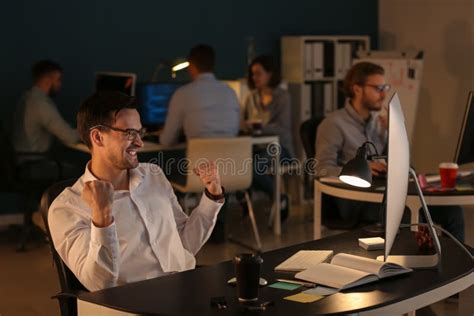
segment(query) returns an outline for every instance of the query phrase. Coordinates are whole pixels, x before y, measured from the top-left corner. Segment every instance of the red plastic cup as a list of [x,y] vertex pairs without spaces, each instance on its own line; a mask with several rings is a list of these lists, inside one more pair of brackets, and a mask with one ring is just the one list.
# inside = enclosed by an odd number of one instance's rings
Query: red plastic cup
[[439,164],[439,170],[441,182],[441,187],[443,188],[450,189],[455,187],[456,185],[456,180],[458,168],[458,165],[455,163],[451,163],[445,162]]

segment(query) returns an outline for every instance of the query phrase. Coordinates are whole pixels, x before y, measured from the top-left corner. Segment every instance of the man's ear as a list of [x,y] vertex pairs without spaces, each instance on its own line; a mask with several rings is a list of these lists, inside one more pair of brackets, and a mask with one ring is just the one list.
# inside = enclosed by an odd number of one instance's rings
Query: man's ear
[[97,129],[93,129],[90,133],[90,135],[91,143],[95,144],[100,147],[102,147],[104,146],[103,141],[103,137],[99,130]]
[[360,95],[362,92],[363,87],[357,84],[354,84],[352,87],[352,89],[354,96]]

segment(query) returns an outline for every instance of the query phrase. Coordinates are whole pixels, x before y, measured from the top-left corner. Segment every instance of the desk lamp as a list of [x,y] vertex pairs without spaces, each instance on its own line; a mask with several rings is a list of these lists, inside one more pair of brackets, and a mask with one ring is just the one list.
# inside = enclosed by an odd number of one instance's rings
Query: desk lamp
[[166,68],[170,70],[169,76],[173,79],[177,78],[176,77],[177,72],[186,68],[189,66],[189,62],[186,60],[182,58],[178,58],[171,61],[170,60],[166,60],[162,61],[156,66],[152,76],[151,78],[151,82],[156,82],[158,78],[158,75],[161,69]]
[[[374,144],[367,141],[361,145],[358,149],[355,157],[344,165],[339,177],[341,181],[352,186],[364,188],[369,188],[372,184],[372,173],[369,166],[368,161],[372,161],[378,159],[384,159],[388,157],[384,156],[380,156]],[[384,227],[382,223],[384,220],[384,214],[386,198],[386,192],[384,192],[382,203],[379,213],[379,220],[376,224],[363,228],[366,232],[372,235],[383,235],[384,231]],[[367,145],[371,145],[376,155],[371,155],[367,153]]]

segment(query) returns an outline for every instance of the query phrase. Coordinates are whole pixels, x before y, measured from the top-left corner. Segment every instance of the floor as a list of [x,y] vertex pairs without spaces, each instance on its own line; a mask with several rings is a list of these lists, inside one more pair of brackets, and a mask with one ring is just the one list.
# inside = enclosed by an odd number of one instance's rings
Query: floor
[[[15,252],[14,234],[3,231],[0,236],[0,316],[53,315],[59,315],[57,302],[49,298],[58,292],[59,288],[54,268],[47,244],[41,243],[32,243],[26,252],[21,253]],[[268,216],[263,210],[268,210],[269,202],[263,200],[255,205],[256,211],[259,215],[257,219],[261,231],[264,250],[269,250],[298,243],[312,239],[311,204],[306,204],[292,207],[290,218],[283,224],[281,237],[276,238],[266,224]],[[416,315],[474,315],[474,286],[461,293],[459,301],[454,303],[443,301],[432,305],[428,308],[418,311]],[[198,265],[207,265],[231,259],[238,253],[247,250],[230,242],[220,243],[221,244],[210,243],[206,244],[197,256]],[[252,242],[251,234],[245,228],[250,228],[248,219],[242,220],[239,209],[236,203],[231,203],[229,210],[229,228],[235,237]],[[465,208],[467,244],[474,247],[474,208]],[[323,230],[324,237],[338,232],[337,231]]]

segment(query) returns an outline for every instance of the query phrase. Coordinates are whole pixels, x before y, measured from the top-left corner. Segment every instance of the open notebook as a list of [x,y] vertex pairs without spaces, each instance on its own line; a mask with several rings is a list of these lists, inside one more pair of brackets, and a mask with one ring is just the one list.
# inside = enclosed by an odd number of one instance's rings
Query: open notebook
[[296,253],[280,264],[275,267],[275,271],[282,272],[297,272],[305,270],[314,267],[328,259],[334,252],[331,250],[301,250]]
[[397,264],[380,261],[348,254],[341,253],[334,256],[330,263],[321,263],[314,267],[295,274],[295,278],[330,287],[339,289],[341,290],[376,281],[383,278],[411,272],[414,270],[403,267]]

